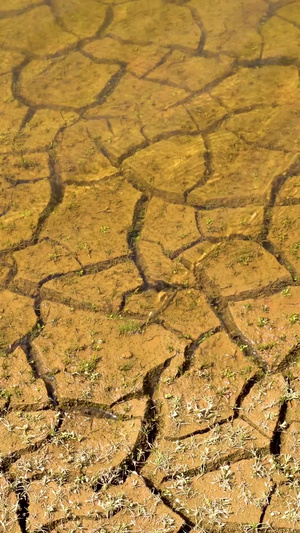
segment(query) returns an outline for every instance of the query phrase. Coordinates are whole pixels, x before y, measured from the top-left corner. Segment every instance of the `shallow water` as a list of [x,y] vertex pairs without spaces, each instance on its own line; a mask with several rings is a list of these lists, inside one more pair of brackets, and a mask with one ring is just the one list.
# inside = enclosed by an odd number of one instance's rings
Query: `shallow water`
[[259,0],[4,0],[0,1],[0,433],[0,532],[56,531],[175,533],[200,532],[300,531],[299,493],[300,303],[300,101],[299,97],[300,2]]

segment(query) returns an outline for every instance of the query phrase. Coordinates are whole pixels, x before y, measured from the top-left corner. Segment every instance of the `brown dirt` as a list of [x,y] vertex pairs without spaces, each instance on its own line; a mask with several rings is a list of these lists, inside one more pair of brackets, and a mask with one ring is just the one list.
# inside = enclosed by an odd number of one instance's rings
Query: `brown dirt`
[[[91,188],[78,188],[70,186],[66,192],[63,201],[50,218],[48,218],[41,233],[41,238],[45,237],[56,240],[67,246],[83,265],[112,260],[128,254],[127,233],[131,227],[134,205],[141,195],[122,178],[107,180],[104,184],[95,185]],[[97,227],[96,236],[95,227]]]
[[299,477],[300,469],[300,242],[299,71],[300,1],[281,0],[5,0],[0,9],[0,533],[222,533],[295,533],[300,531]]
[[50,188],[49,184],[46,180],[33,184],[28,183],[20,184],[15,191],[14,186],[7,183],[3,180],[0,191],[1,197],[1,201],[0,208],[3,214],[0,224],[0,237],[3,248],[9,249],[21,244],[25,243],[30,240],[43,212],[47,208],[50,198]]
[[269,365],[274,368],[298,345],[300,334],[300,325],[299,312],[300,292],[298,287],[289,287],[282,290],[280,294],[271,295],[255,299],[249,299],[242,302],[233,302],[230,306],[230,311],[237,326],[243,333],[245,337],[251,339],[254,348]]

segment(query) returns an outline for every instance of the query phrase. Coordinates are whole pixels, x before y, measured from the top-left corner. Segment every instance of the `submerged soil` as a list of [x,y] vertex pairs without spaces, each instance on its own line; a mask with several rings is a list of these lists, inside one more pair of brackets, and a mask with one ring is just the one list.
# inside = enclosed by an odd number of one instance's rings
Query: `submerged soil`
[[275,533],[300,531],[300,160],[300,2],[292,0],[4,0],[0,6],[0,533],[78,532],[99,533],[197,533],[269,531]]

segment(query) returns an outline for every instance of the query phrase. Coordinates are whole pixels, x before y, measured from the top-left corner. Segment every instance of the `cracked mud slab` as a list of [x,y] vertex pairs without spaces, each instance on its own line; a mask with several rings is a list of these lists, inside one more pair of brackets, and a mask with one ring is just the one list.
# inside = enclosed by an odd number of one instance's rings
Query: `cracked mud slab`
[[[33,54],[38,56],[42,56],[48,54],[54,54],[61,51],[66,47],[76,42],[76,38],[63,30],[53,18],[51,11],[48,5],[38,4],[36,8],[28,11],[24,10],[23,14],[17,13],[15,17],[4,18],[0,20],[0,45],[6,48],[14,48],[26,54]],[[29,37],[28,28],[31,29]],[[12,44],[15,39],[15,45]]]
[[[155,368],[157,373],[177,352],[182,353],[185,347],[184,339],[179,339],[175,333],[166,331],[162,326],[154,324],[143,330],[142,320],[124,318],[119,314],[103,315],[95,311],[80,311],[64,305],[45,301],[42,306],[42,315],[45,326],[40,336],[33,341],[34,351],[43,371],[54,383],[59,398],[77,397],[80,389],[80,398],[88,398],[94,401],[111,404],[126,395],[139,393],[143,390],[148,374],[153,372],[155,379]],[[71,332],[77,331],[75,340]],[[69,336],[65,333],[69,329]]]
[[287,0],[85,0],[6,0],[0,7],[0,487],[0,533],[66,532],[107,533],[248,533],[256,531],[283,533],[300,531],[299,477],[300,467],[300,241],[299,62],[300,2]]
[[40,105],[57,108],[61,107],[78,108],[85,106],[95,101],[97,96],[103,89],[110,79],[118,70],[118,66],[105,64],[101,65],[95,64],[88,58],[77,52],[72,52],[62,61],[61,58],[57,61],[49,60],[32,61],[28,66],[24,68],[20,81],[20,86],[22,94],[25,100],[32,101],[32,105]]
[[205,147],[202,137],[196,139],[185,136],[179,137],[174,137],[170,140],[163,140],[150,147],[148,147],[127,159],[122,166],[125,176],[133,176],[145,183],[148,189],[152,189],[167,193],[175,197],[175,193],[181,198],[186,190],[194,186],[203,174],[204,170],[204,155]]
[[48,295],[54,299],[65,302],[69,301],[75,305],[82,304],[95,310],[101,310],[109,315],[113,314],[117,314],[122,306],[124,293],[136,292],[142,284],[142,280],[134,263],[130,261],[119,264],[101,272],[95,273],[91,272],[91,276],[83,276],[83,270],[77,271],[75,275],[58,277],[44,284],[42,291],[44,296]]
[[33,185],[29,183],[20,183],[16,188],[3,180],[0,191],[1,194],[0,207],[2,214],[0,222],[0,237],[3,248],[12,248],[16,246],[25,244],[31,240],[33,236],[35,228],[48,205],[50,200],[50,187],[48,182],[44,180]]
[[36,321],[36,316],[34,312],[32,300],[25,296],[19,295],[7,290],[2,290],[1,295],[1,348],[5,349],[9,345],[11,345],[32,329]]
[[91,127],[87,126],[85,122],[75,122],[75,124],[61,132],[62,137],[59,150],[57,152],[57,162],[63,182],[69,184],[73,182],[87,184],[91,181],[97,181],[117,173],[118,169],[111,164],[108,158],[97,149],[97,141],[98,135],[94,137],[91,131]]
[[[41,233],[41,237],[53,238],[70,249],[78,258],[82,264],[90,264],[114,259],[128,254],[127,234],[131,227],[134,207],[140,195],[135,189],[122,178],[106,180],[103,184],[95,185],[91,188],[78,188],[70,186],[65,193],[63,201],[46,221]],[[97,227],[97,235],[95,235],[95,227]]]

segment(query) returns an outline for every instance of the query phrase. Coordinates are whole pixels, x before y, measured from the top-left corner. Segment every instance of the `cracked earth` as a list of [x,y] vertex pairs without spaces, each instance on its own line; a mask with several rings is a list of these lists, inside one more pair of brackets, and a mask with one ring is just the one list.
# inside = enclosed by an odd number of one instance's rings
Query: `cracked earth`
[[300,1],[279,0],[5,0],[0,7],[0,436],[0,531],[4,533],[78,532],[99,533],[135,533],[300,532],[300,144],[299,135]]

